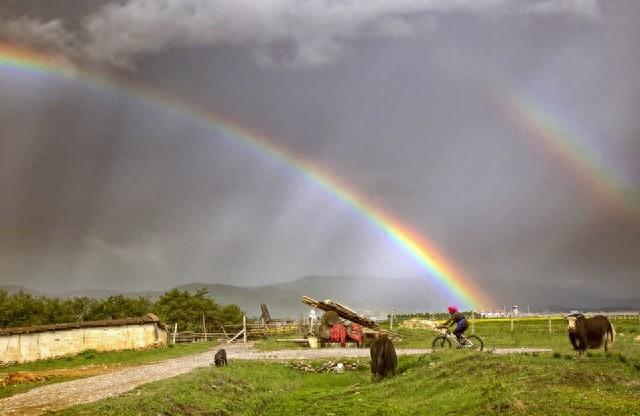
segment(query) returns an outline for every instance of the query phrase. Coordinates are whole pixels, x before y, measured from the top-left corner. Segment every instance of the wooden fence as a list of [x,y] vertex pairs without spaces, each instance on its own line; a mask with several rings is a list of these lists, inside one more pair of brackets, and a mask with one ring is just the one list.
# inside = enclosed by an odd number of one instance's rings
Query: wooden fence
[[197,342],[213,340],[221,342],[245,342],[250,339],[257,339],[269,337],[276,337],[287,334],[298,333],[305,335],[308,331],[309,326],[307,320],[295,322],[277,322],[264,324],[258,323],[247,323],[245,318],[243,324],[227,324],[219,326],[219,331],[213,332],[178,331],[177,324],[173,324],[173,330],[170,336],[171,343],[176,343]]

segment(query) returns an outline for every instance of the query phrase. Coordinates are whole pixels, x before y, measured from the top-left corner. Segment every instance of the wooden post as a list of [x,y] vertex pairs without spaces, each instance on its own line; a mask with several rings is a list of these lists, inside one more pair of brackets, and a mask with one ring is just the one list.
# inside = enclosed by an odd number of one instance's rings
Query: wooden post
[[243,342],[246,343],[247,341],[246,321],[246,315],[243,315]]
[[175,344],[176,340],[177,330],[177,323],[174,324],[174,328],[173,335],[172,344]]
[[227,334],[225,329],[223,325],[220,325],[221,328],[224,334],[227,339],[229,338],[228,334]]
[[510,329],[512,333],[514,330],[514,320],[512,316],[511,318],[510,325]]
[[549,334],[552,334],[552,328],[551,315],[549,315],[548,320],[548,326]]
[[472,311],[472,317],[471,324],[472,334],[475,334],[475,313],[476,312]]
[[205,316],[203,313],[202,318],[203,324],[204,340],[207,341],[207,334],[206,325]]
[[390,315],[390,327],[391,331],[393,328],[394,314],[394,310],[393,307]]
[[246,331],[244,328],[233,337],[227,341],[228,344],[232,342],[241,335],[244,334],[245,334],[246,337]]

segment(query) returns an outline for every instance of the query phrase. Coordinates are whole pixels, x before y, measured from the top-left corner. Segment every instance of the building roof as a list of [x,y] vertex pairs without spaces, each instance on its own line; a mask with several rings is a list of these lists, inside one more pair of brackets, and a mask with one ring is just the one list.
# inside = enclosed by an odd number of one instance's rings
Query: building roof
[[109,327],[112,326],[137,325],[152,323],[155,323],[163,329],[167,329],[165,326],[154,313],[150,313],[142,317],[118,319],[78,322],[22,327],[18,327],[0,328],[0,335],[11,335],[37,333],[43,332],[54,331],[83,328]]

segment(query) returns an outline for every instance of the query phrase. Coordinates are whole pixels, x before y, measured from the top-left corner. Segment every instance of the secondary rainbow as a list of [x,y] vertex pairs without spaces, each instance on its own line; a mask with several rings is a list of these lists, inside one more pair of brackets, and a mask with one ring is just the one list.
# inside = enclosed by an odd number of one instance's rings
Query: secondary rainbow
[[640,195],[633,193],[606,164],[603,159],[589,148],[579,139],[579,135],[567,127],[569,123],[563,123],[552,113],[545,110],[544,106],[529,96],[518,94],[510,94],[507,101],[508,105],[507,111],[528,136],[538,139],[545,148],[566,165],[571,167],[580,179],[601,199],[621,215],[640,222]]
[[56,58],[21,47],[0,43],[0,69],[32,72],[36,74],[51,74],[76,80],[98,87],[113,90],[167,111],[173,112],[214,129],[227,137],[256,149],[260,152],[289,166],[332,195],[362,214],[368,221],[380,229],[409,254],[434,278],[445,291],[456,298],[461,307],[477,309],[482,306],[488,307],[493,305],[493,301],[474,285],[471,280],[458,271],[440,254],[433,244],[401,222],[374,205],[346,184],[326,171],[294,154],[289,150],[277,144],[266,136],[236,122],[233,118],[146,87],[121,81],[117,81],[102,73],[80,70]]

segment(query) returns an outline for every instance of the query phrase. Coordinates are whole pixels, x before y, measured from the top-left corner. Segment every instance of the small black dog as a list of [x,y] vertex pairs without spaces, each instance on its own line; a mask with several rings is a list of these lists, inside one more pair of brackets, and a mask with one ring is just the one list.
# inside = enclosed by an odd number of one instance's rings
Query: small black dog
[[222,366],[223,365],[227,365],[227,358],[225,349],[221,349],[216,352],[216,353],[214,357],[214,362],[216,367]]

